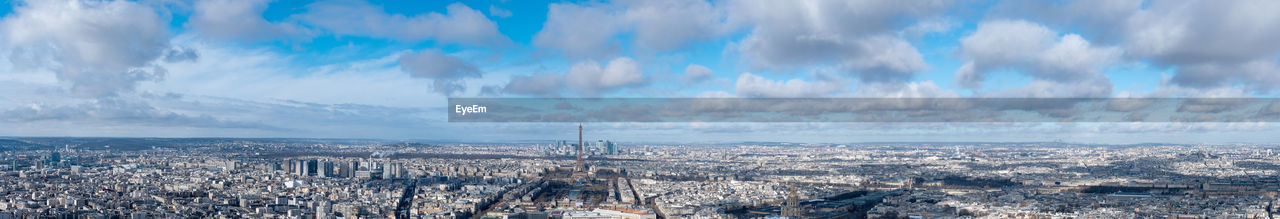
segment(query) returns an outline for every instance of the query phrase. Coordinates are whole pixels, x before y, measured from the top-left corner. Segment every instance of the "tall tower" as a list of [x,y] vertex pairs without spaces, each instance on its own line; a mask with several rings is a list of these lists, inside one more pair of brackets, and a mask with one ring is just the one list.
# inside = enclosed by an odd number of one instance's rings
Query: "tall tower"
[[584,147],[583,143],[583,138],[582,134],[583,130],[582,124],[580,122],[579,127],[579,142],[576,148],[577,153],[575,171],[575,175],[581,174],[585,177],[586,167],[583,158],[583,154],[584,152],[583,147]]

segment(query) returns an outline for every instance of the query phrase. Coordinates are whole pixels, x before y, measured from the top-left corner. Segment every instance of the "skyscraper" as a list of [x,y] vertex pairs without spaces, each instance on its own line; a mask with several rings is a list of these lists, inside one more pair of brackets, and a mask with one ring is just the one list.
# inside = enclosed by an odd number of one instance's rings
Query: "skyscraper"
[[616,155],[619,154],[619,151],[617,146],[613,142],[609,141],[605,141],[605,144],[606,154],[612,155]]
[[55,151],[50,154],[47,161],[49,164],[50,165],[56,165],[61,162],[61,160],[60,153]]
[[306,160],[304,163],[303,167],[304,167],[302,175],[305,176],[314,176],[317,174],[318,170],[318,161],[316,160]]
[[305,160],[295,160],[291,162],[291,170],[295,175],[304,176],[306,175],[307,170],[305,166],[306,166],[306,164]]
[[334,177],[334,164],[333,162],[325,161],[320,161],[319,165],[319,168],[317,176],[324,177]]
[[355,172],[359,170],[360,168],[360,162],[357,160],[353,160],[348,162],[347,166],[348,170],[346,177],[355,177]]
[[403,165],[397,162],[387,161],[384,167],[384,179],[395,179],[404,178],[404,172]]
[[352,161],[345,161],[347,162],[342,162],[335,164],[337,169],[338,174],[335,176],[339,177],[343,177],[345,178],[354,176],[354,165],[356,165],[356,162]]

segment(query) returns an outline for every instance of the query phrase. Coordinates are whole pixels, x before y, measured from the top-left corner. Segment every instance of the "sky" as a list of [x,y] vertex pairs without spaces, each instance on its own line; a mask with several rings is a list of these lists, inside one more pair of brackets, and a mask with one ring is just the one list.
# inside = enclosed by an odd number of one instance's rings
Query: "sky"
[[[211,137],[385,138],[488,142],[574,138],[573,123],[448,123],[445,106],[449,97],[1041,97],[1275,97],[1280,89],[1280,17],[1280,0],[1198,1],[1090,0],[1068,1],[910,1],[888,0],[819,1],[672,1],[392,1],[146,0],[140,1],[21,0],[0,3],[0,136]],[[636,142],[712,142],[759,141],[830,142],[918,141],[1063,141],[1089,143],[1277,143],[1280,127],[1268,122],[1189,123],[688,123],[587,123],[589,138]]]

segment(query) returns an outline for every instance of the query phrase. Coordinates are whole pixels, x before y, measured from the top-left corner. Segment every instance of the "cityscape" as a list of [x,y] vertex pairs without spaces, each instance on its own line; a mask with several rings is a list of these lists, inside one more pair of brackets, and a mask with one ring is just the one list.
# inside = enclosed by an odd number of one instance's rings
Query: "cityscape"
[[1188,219],[1280,219],[1280,43],[1280,0],[351,0],[0,0],[0,219],[167,219],[171,218],[334,219],[930,219],[937,218],[1098,219],[1127,218]]
[[0,164],[0,218],[567,218],[1122,218],[1271,218],[1280,208],[1274,204],[1280,185],[1278,146],[1254,144],[1220,145],[1145,144],[1141,145],[1096,145],[1055,142],[1017,143],[889,143],[812,144],[768,142],[698,145],[636,144],[599,140],[552,140],[536,143],[427,143],[372,140],[311,139],[159,138],[70,138],[34,137],[2,139],[4,159]]

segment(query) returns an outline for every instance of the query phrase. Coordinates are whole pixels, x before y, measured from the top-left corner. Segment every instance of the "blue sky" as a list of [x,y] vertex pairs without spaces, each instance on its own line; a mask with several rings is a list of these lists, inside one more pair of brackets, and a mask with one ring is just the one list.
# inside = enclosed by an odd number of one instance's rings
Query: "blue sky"
[[[566,124],[447,124],[442,108],[450,97],[1274,97],[1280,86],[1280,21],[1280,4],[1273,1],[1144,1],[1140,0],[1022,1],[574,1],[181,1],[7,1],[0,6],[0,136],[321,137],[489,141],[564,138]],[[1109,143],[1164,141],[1185,143],[1276,142],[1276,125],[1261,123],[1058,124],[644,124],[596,124],[601,135],[620,140],[722,141],[763,140],[822,142],[875,141],[1037,141],[1063,139]]]

